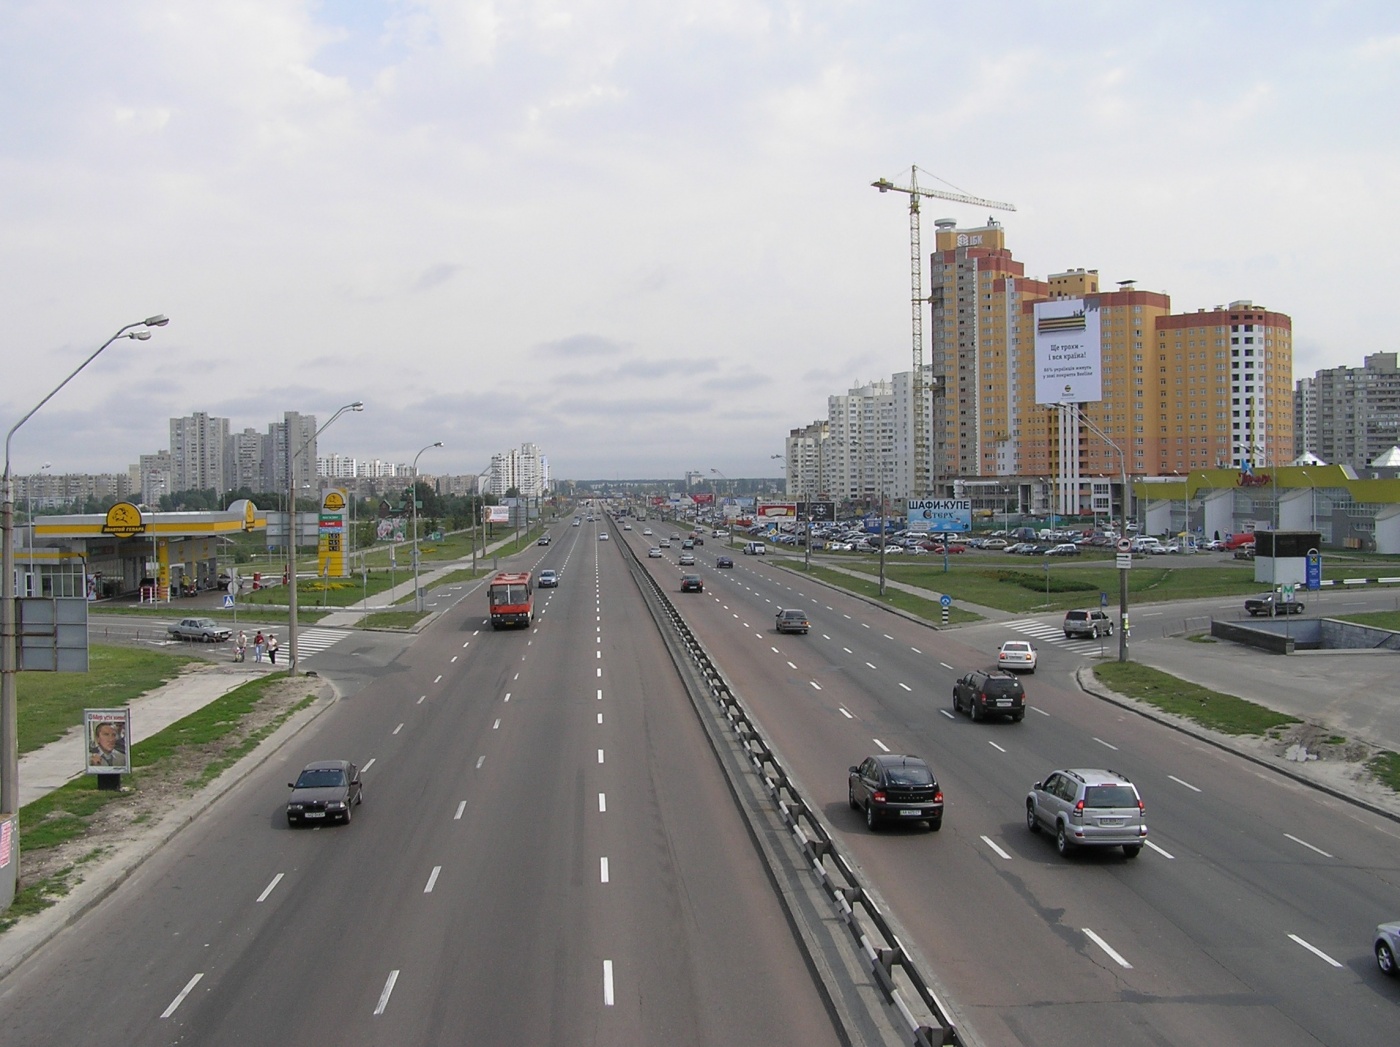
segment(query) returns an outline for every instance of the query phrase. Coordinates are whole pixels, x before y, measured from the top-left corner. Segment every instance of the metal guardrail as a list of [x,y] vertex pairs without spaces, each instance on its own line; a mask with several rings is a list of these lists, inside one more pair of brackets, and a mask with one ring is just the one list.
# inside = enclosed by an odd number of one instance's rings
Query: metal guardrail
[[810,803],[801,795],[761,729],[671,601],[627,543],[620,543],[635,577],[661,607],[676,639],[704,682],[707,699],[718,708],[791,833],[859,949],[876,984],[904,1024],[908,1043],[921,1047],[964,1044],[945,1007],[909,950],[904,946],[871,891]]

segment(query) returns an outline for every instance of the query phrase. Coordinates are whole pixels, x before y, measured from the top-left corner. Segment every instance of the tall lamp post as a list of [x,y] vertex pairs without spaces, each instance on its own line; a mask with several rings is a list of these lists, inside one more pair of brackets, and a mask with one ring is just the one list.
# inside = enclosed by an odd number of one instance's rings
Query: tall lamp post
[[412,466],[413,486],[411,493],[412,510],[413,549],[412,553],[414,573],[414,601],[415,611],[423,612],[423,601],[419,586],[419,559],[417,513],[417,482],[418,476],[417,467],[418,459],[427,449],[443,447],[442,441],[437,441],[422,448],[414,457]]
[[[16,605],[13,521],[14,509],[10,453],[11,440],[18,429],[111,344],[121,338],[148,340],[151,336],[150,327],[164,327],[169,321],[164,314],[156,315],[125,325],[88,357],[7,432],[4,451],[4,469],[0,479],[0,603],[0,753],[0,815],[15,815],[19,809],[17,714],[17,690]],[[18,841],[14,841],[14,858],[11,863],[15,880],[10,882],[11,889],[18,876]],[[14,893],[10,890],[0,894],[7,899]]]
[[[1119,534],[1119,541],[1126,540],[1129,491],[1127,486],[1126,469],[1126,457],[1124,451],[1090,420],[1075,405],[1064,405],[1076,411],[1082,423],[1086,426],[1118,454],[1120,462],[1120,480],[1122,487],[1122,516]],[[1119,662],[1128,661],[1128,580],[1127,568],[1119,568],[1120,623],[1119,628]]]
[[[29,580],[26,585],[26,589],[33,585],[33,581],[35,568],[34,563],[35,530],[33,500],[33,476],[26,479],[28,537],[28,566]],[[45,462],[41,467],[40,476],[51,468],[51,463]],[[32,592],[26,593],[33,596]]]
[[[484,539],[484,492],[479,478],[489,472],[489,465],[487,470],[478,474],[477,489],[477,502],[473,533],[473,553],[472,568],[474,577],[477,569],[478,552]],[[482,558],[484,561],[484,549],[482,549]]]
[[289,596],[288,663],[288,676],[297,676],[298,650],[298,592],[297,575],[295,483],[295,461],[316,439],[322,432],[347,411],[362,411],[364,405],[360,400],[337,409],[329,420],[317,429],[288,460],[288,574]]

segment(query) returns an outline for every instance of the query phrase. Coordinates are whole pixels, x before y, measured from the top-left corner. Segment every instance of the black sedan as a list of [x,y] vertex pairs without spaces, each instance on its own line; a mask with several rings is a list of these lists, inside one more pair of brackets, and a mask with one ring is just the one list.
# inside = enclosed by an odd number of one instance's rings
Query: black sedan
[[943,817],[944,795],[926,761],[914,755],[879,754],[868,757],[858,765],[848,768],[848,803],[852,809],[864,810],[867,827],[873,832],[884,821],[926,822],[930,831],[939,831]]
[[294,783],[289,783],[292,793],[287,803],[286,812],[289,825],[312,824],[338,819],[350,823],[353,807],[363,802],[363,792],[358,769],[353,763],[343,760],[325,760],[307,764]]
[[1251,616],[1263,615],[1268,616],[1291,614],[1301,614],[1304,609],[1304,603],[1293,600],[1285,600],[1282,594],[1269,592],[1245,600],[1245,610]]
[[734,562],[730,556],[717,556],[715,564],[716,568],[733,568]]
[[703,592],[703,582],[700,576],[696,574],[687,574],[682,576],[680,586],[681,592]]

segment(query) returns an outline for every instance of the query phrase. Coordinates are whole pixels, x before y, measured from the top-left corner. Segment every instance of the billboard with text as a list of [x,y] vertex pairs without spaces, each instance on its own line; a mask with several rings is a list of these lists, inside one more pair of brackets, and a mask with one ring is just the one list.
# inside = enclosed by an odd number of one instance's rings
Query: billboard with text
[[1102,401],[1101,346],[1100,313],[1097,302],[1089,303],[1084,298],[1036,302],[1033,307],[1035,329],[1035,398],[1037,405]]

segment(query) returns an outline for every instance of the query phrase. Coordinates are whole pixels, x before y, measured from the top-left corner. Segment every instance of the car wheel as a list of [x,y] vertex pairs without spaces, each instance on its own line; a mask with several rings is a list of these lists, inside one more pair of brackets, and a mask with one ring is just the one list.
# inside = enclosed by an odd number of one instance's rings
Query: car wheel
[[969,711],[971,720],[975,722],[982,720],[981,712],[975,696],[969,703]]
[[1059,854],[1063,856],[1068,856],[1074,846],[1067,833],[1063,824],[1057,825],[1056,838],[1056,847]]
[[1033,803],[1027,801],[1026,808],[1026,822],[1028,830],[1033,834],[1039,833],[1040,829],[1037,817],[1036,818],[1035,807]]
[[298,823],[296,819],[293,816],[289,815],[287,817],[288,828],[295,828]]
[[1397,976],[1397,967],[1395,957],[1389,945],[1384,941],[1378,941],[1375,947],[1375,953],[1378,966],[1382,973],[1392,977]]
[[962,710],[956,688],[952,691],[952,707],[955,714],[960,714]]
[[877,831],[878,826],[878,822],[873,809],[873,805],[867,802],[865,809],[865,813],[867,828],[872,832]]
[[1068,640],[1073,638],[1072,635],[1069,631],[1065,631],[1064,634],[1065,639]]
[[348,825],[352,819],[352,815],[353,805],[347,804],[343,816],[343,822]]
[[1027,674],[1033,675],[1036,670],[1034,664],[1026,670]]
[[851,809],[859,810],[860,806],[856,800],[855,797],[853,784],[848,782],[848,803]]
[[1011,720],[1016,723],[1022,722],[1025,717],[1024,711],[1013,715]]
[[1091,638],[1095,640],[1099,639],[1099,630],[1097,626],[1094,626],[1092,630]]
[[1126,857],[1130,859],[1135,858],[1139,855],[1142,849],[1142,844],[1133,844],[1131,845],[1123,845],[1123,851]]
[[936,819],[932,819],[928,821],[928,828],[930,832],[937,832],[941,830],[942,821],[941,817]]

